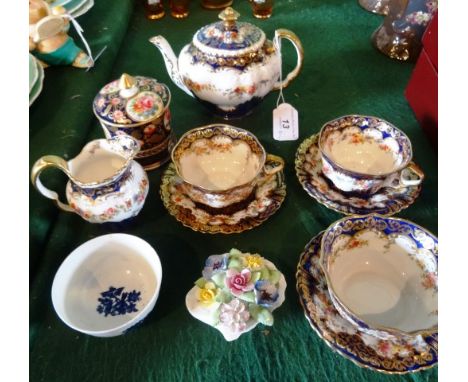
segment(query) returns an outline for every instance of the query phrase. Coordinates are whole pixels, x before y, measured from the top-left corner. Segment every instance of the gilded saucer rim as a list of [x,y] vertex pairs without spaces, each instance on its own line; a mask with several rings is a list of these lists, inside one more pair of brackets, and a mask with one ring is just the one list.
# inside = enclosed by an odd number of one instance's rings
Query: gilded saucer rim
[[[321,238],[325,231],[321,231],[310,239],[304,248],[300,255],[296,270],[296,290],[298,294],[300,304],[304,312],[304,315],[310,326],[321,340],[335,353],[343,357],[362,369],[367,369],[389,375],[401,375],[417,373],[426,370],[428,370],[438,365],[438,360],[431,364],[426,366],[421,366],[416,369],[401,371],[393,371],[371,366],[360,362],[346,354],[344,350],[339,349],[337,342],[326,339],[317,326],[315,322],[307,313],[309,311],[305,305],[305,303],[309,303],[315,305],[311,299],[304,296],[301,289],[301,285],[308,286],[307,278],[311,277],[309,273],[304,268],[304,263],[306,255],[309,253],[314,242],[320,247],[321,243]],[[360,357],[349,349],[344,349],[354,356]]]
[[43,83],[45,75],[43,67],[37,59],[35,59],[36,66],[38,70],[38,77],[29,94],[29,107],[34,103],[42,91],[43,89]]
[[250,230],[262,224],[277,212],[282,205],[286,197],[286,184],[284,180],[284,174],[282,170],[275,174],[277,180],[279,176],[283,178],[281,186],[275,188],[273,192],[275,197],[270,196],[268,197],[276,201],[276,207],[266,216],[262,218],[254,217],[249,218],[247,222],[244,219],[233,225],[222,224],[214,226],[203,224],[197,222],[197,226],[194,226],[193,223],[181,217],[175,204],[171,201],[170,192],[168,189],[170,179],[177,175],[174,163],[171,161],[163,173],[159,192],[164,206],[171,216],[172,216],[184,226],[191,229],[196,232],[212,234],[232,234],[239,233]]
[[[303,140],[296,151],[295,158],[295,168],[296,176],[303,189],[320,204],[336,212],[349,216],[355,215],[362,216],[369,214],[378,214],[385,217],[389,217],[394,215],[411,206],[416,201],[420,194],[422,189],[422,185],[414,186],[410,186],[407,188],[417,188],[411,201],[399,203],[397,208],[386,205],[390,212],[384,213],[375,209],[367,209],[366,212],[355,211],[353,212],[349,211],[350,207],[354,210],[358,208],[348,205],[348,206],[341,204],[342,208],[338,208],[332,205],[332,203],[339,204],[338,202],[334,202],[328,199],[324,200],[315,195],[308,190],[307,185],[315,189],[317,189],[307,181],[307,177],[303,174],[306,171],[302,168],[305,161],[305,155],[311,146],[318,143],[319,134],[316,133]],[[320,195],[324,195],[321,192]]]

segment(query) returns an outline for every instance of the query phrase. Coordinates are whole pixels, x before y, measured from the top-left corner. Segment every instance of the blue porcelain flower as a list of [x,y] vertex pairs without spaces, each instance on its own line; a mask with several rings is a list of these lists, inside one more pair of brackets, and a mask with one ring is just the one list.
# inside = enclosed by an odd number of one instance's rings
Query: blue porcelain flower
[[202,272],[203,277],[207,280],[210,280],[213,274],[223,271],[227,269],[228,261],[228,257],[227,253],[222,255],[212,255],[208,257],[206,261],[205,266]]
[[267,280],[260,280],[255,283],[255,290],[254,288],[256,302],[259,306],[268,307],[277,301],[279,296],[278,289],[274,284]]

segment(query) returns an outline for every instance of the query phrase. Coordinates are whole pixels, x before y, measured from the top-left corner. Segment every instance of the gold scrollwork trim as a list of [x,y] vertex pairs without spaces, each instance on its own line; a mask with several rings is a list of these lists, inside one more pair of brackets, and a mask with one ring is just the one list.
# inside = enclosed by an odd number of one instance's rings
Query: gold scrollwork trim
[[199,50],[195,45],[191,44],[188,51],[197,62],[204,63],[211,65],[217,65],[221,67],[232,67],[243,68],[253,63],[261,62],[268,56],[275,52],[276,50],[273,44],[270,40],[266,40],[262,47],[257,51],[238,56],[228,57],[209,55]]

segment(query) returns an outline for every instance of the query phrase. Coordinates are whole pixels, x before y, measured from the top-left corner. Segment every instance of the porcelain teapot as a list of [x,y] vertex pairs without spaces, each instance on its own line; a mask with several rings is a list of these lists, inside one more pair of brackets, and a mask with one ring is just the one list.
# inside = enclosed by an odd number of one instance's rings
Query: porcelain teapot
[[[132,137],[121,134],[109,139],[100,139],[94,140],[85,145],[80,154],[67,162],[59,156],[51,155],[44,156],[34,163],[31,173],[31,180],[36,189],[45,197],[53,200],[61,210],[78,213],[82,218],[92,223],[119,222],[135,216],[139,213],[143,206],[149,189],[148,175],[140,164],[133,160],[140,148],[138,141]],[[69,180],[66,187],[66,196],[68,204],[60,201],[57,193],[45,187],[40,180],[40,175],[43,170],[53,167],[60,169],[68,176]]]
[[[276,44],[266,38],[263,31],[250,23],[238,22],[239,13],[229,7],[218,15],[222,21],[210,24],[199,29],[193,37],[192,42],[184,47],[177,59],[166,38],[159,36],[152,37],[150,41],[161,51],[169,74],[174,83],[184,91],[200,101],[216,114],[226,119],[238,118],[250,113],[255,106],[272,90],[286,87],[300,72],[303,60],[303,50],[301,42],[293,32],[285,29],[279,29],[275,31]],[[284,37],[294,45],[297,55],[297,62],[295,68],[280,82],[281,65],[280,42]]]

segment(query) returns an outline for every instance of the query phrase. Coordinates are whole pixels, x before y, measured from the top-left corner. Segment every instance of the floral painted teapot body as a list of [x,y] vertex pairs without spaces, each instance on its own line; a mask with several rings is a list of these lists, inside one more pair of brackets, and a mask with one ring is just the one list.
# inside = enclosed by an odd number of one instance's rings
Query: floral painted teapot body
[[[31,180],[33,184],[43,196],[53,200],[59,208],[65,211],[78,213],[82,218],[92,223],[117,222],[136,216],[142,208],[149,189],[148,177],[142,166],[133,159],[139,150],[139,144],[135,139],[124,135],[120,135],[108,140],[100,139],[89,142],[83,149],[79,155],[68,162],[56,155],[48,155],[41,158],[34,164],[31,174]],[[66,188],[67,205],[59,200],[57,193],[46,188],[42,183],[39,176],[43,170],[50,167],[59,168],[70,178]]]
[[264,32],[252,24],[236,21],[239,15],[236,11],[228,7],[219,16],[223,21],[208,25],[198,30],[194,36],[192,42],[184,47],[177,59],[172,49],[165,38],[161,36],[155,36],[149,40],[159,48],[165,61],[166,67],[172,80],[183,90],[203,103],[213,112],[227,119],[241,117],[249,112],[272,90],[286,87],[299,73],[302,66],[303,56],[302,44],[294,33],[285,29],[276,30],[275,36],[278,40],[285,38],[292,42],[298,55],[296,67],[280,83],[281,61],[280,52],[271,41],[266,39]]

